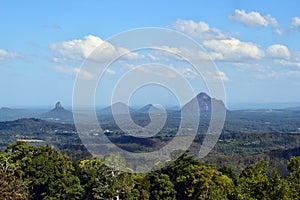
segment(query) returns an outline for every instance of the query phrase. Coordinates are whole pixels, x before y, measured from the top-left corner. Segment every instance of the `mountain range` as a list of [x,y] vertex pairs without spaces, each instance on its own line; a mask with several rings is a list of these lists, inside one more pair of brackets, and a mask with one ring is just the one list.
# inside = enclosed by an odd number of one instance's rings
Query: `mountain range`
[[[30,110],[22,109],[0,108],[0,121],[9,121],[18,119],[23,118],[38,118],[50,121],[64,122],[71,123],[73,122],[73,113],[62,106],[61,102],[57,102],[52,110],[45,112],[38,112]],[[226,109],[223,101],[212,98],[204,92],[200,93],[181,108],[182,109],[188,109],[188,111],[192,111],[196,109],[195,103],[198,103],[200,112],[211,112],[213,105],[217,110]],[[129,113],[142,114],[149,113],[149,111],[156,113],[162,112],[162,109],[158,106],[151,104],[149,104],[138,109],[134,109],[123,103],[118,102],[112,105],[99,110],[97,110],[97,115],[112,115],[112,109],[114,110],[114,114],[125,114],[128,109]],[[174,109],[170,109],[166,112],[177,112],[178,108]]]

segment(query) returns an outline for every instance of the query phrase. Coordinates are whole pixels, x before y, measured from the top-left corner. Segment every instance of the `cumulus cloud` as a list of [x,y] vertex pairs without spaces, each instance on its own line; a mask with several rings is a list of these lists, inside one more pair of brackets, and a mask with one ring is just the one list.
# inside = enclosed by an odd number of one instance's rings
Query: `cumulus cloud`
[[[71,76],[75,76],[77,75],[79,79],[90,80],[95,80],[99,77],[96,77],[95,73],[93,73],[89,71],[74,67],[68,66],[53,66],[52,69],[53,70],[59,73],[65,74]],[[107,68],[106,73],[111,74],[115,74],[114,70],[108,69]]]
[[264,58],[264,51],[260,49],[258,45],[250,42],[243,42],[235,38],[229,38],[231,39],[213,40],[207,40],[203,41],[204,48],[199,50],[186,48],[181,46],[182,47],[167,47],[165,46],[157,47],[157,49],[162,49],[169,53],[161,52],[157,52],[159,53],[154,52],[148,55],[149,58],[154,61],[163,60],[172,60],[170,59],[181,60],[185,59],[194,60],[214,60],[221,61],[240,62],[244,62],[248,60],[255,59],[255,60]]
[[208,40],[203,42],[204,46],[208,48],[214,52],[222,55],[221,59],[218,60],[233,61],[241,61],[245,59],[261,59],[264,55],[263,51],[255,44],[250,42],[242,42],[239,40],[235,38],[230,38],[232,39],[218,40]]
[[274,60],[275,64],[276,64],[287,67],[291,67],[300,68],[300,51],[290,51],[290,55],[288,59],[282,58],[281,59],[279,58]]
[[271,26],[277,27],[278,25],[278,23],[276,19],[270,15],[267,15],[263,16],[258,12],[251,12],[247,13],[243,10],[236,9],[234,15],[229,16],[229,18],[233,20],[241,23],[247,26],[263,26],[265,27],[270,25]]
[[228,38],[228,35],[215,28],[211,28],[207,23],[201,21],[199,22],[195,22],[191,20],[187,20],[179,19],[173,24],[173,26],[175,29],[185,33],[195,38],[202,39],[223,39]]
[[0,61],[4,61],[13,59],[18,58],[23,58],[23,55],[20,54],[15,52],[9,52],[3,49],[0,49]]
[[163,50],[158,52],[154,51],[146,55],[150,60],[157,61],[183,60],[186,59],[192,61],[207,61],[211,60],[216,61],[220,61],[233,62],[240,65],[245,66],[246,62],[250,60],[275,59],[273,61],[284,60],[293,60],[300,61],[300,52],[290,52],[287,46],[279,44],[274,44],[270,46],[266,49],[262,49],[256,44],[249,42],[244,42],[234,38],[219,40],[207,40],[203,41],[203,44],[206,49],[200,50],[191,49],[183,47],[182,46],[178,47],[161,46],[155,48]]
[[277,20],[269,14],[264,16],[262,15],[258,12],[249,12],[247,13],[243,10],[236,9],[234,14],[228,17],[231,19],[240,23],[241,23],[246,26],[261,26],[265,27],[270,26],[274,28],[274,32],[279,35],[281,35],[283,34],[283,30],[279,28],[279,25]]
[[292,20],[291,24],[291,28],[295,29],[299,31],[300,31],[300,18],[298,17],[293,17]]
[[266,53],[267,57],[281,59],[289,59],[291,54],[287,46],[278,44],[274,44],[274,45],[269,46],[266,51]]
[[112,59],[119,55],[126,54],[124,57],[126,59],[136,59],[144,57],[134,52],[130,52],[126,49],[121,47],[117,47],[105,41],[98,37],[92,35],[84,36],[84,39],[79,39],[57,43],[50,44],[50,48],[60,54],[63,58],[67,58],[73,60],[81,60],[88,59],[99,62],[104,62]]

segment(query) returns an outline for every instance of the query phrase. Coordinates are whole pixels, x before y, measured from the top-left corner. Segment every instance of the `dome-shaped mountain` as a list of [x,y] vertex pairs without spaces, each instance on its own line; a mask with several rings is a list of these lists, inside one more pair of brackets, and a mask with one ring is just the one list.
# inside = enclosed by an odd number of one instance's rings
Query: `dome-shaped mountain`
[[150,113],[148,112],[157,113],[162,113],[163,111],[163,109],[159,108],[161,107],[156,105],[150,104],[149,104],[145,106],[136,111],[136,112],[141,113]]
[[115,103],[110,106],[104,108],[98,111],[97,114],[104,115],[112,115],[112,109],[114,109],[114,114],[127,114],[127,111],[128,109],[130,114],[132,111],[132,109],[126,105],[127,104],[120,102],[116,102],[118,103]]

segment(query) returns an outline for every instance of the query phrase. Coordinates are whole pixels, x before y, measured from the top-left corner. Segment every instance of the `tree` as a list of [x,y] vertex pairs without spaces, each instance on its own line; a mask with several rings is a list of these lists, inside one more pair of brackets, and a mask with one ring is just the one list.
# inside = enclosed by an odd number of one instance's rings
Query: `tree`
[[221,174],[228,176],[236,185],[237,176],[233,169],[229,167],[225,166],[224,166],[218,170],[221,172],[223,173]]
[[290,160],[290,161],[287,166],[287,167],[290,172],[290,173],[286,178],[286,182],[288,189],[288,197],[291,199],[300,199],[300,157],[292,157]]
[[77,170],[77,176],[80,177],[81,184],[84,188],[84,199],[102,199],[125,198],[131,195],[132,190],[134,187],[133,175],[130,173],[121,172],[121,171],[113,169],[107,166],[99,160],[83,160],[78,163]]
[[169,176],[165,174],[155,172],[151,172],[148,176],[149,181],[151,185],[150,188],[150,200],[165,200],[163,199],[170,200],[175,200],[176,198],[176,190],[174,189],[174,185],[170,180]]
[[20,178],[15,175],[14,174],[14,170],[7,161],[3,153],[2,155],[1,153],[0,158],[0,199],[14,200],[17,199],[27,199],[28,195],[28,192],[27,183]]
[[134,187],[130,195],[126,198],[124,199],[129,200],[137,200],[135,199],[144,200],[148,200],[150,197],[150,182],[147,175],[142,173],[140,174],[133,174],[134,186]]
[[254,165],[250,165],[243,170],[240,176],[237,180],[237,185],[236,189],[237,193],[237,199],[242,199],[248,200],[253,199],[265,199],[263,200],[272,199],[287,199],[285,189],[285,185],[278,171],[279,170],[274,170],[271,177],[268,174],[268,162],[264,161],[260,161]]
[[172,163],[166,168],[162,169],[162,173],[168,174],[177,192],[176,199],[226,199],[230,198],[233,194],[234,185],[231,179],[225,175],[224,175],[212,166],[202,164],[191,156],[183,153],[176,161]]
[[232,196],[233,192],[234,185],[231,179],[225,175],[224,175],[216,169],[211,166],[207,165],[193,165],[185,169],[188,171],[186,175],[177,177],[177,182],[186,182],[187,185],[185,189],[185,194],[191,199],[228,199]]
[[56,151],[49,146],[47,146],[36,148],[28,146],[25,142],[18,142],[8,147],[3,155],[12,166],[11,168],[16,168],[15,175],[27,182],[30,192],[30,199],[81,199],[83,189],[80,184],[79,178],[74,175],[74,168],[71,162],[67,160],[67,158]]

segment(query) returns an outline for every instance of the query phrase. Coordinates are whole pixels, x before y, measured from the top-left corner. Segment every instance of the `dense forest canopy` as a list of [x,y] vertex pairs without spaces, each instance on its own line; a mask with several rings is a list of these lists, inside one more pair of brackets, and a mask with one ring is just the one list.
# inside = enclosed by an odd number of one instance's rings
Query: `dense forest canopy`
[[[236,174],[231,168],[225,166],[219,169],[212,165],[202,163],[186,153],[162,169],[152,171],[146,174],[127,173],[107,167],[102,160],[88,159],[83,159],[71,161],[68,157],[63,155],[59,152],[49,146],[34,147],[30,146],[24,142],[20,141],[10,145],[6,149],[0,156],[0,199],[96,199],[248,199],[298,199],[300,195],[300,157],[292,157],[286,167],[289,171],[288,176],[282,177],[277,169],[268,170],[268,162],[262,161],[255,163],[244,168],[240,174]],[[120,167],[124,166],[124,161],[120,156],[117,163]],[[117,156],[115,155],[108,155],[102,159],[110,159],[110,156]]]

